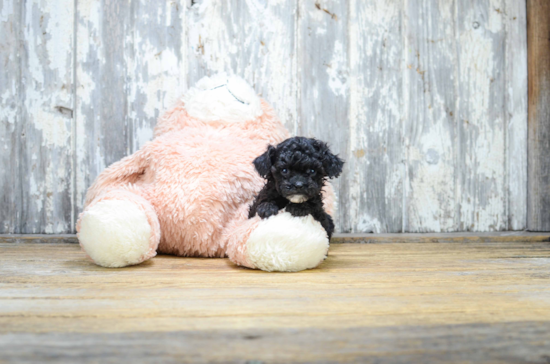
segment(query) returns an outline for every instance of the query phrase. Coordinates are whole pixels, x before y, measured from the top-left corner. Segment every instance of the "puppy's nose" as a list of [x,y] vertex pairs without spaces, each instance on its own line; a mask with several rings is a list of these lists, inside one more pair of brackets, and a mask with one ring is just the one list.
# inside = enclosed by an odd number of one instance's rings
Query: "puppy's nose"
[[304,185],[305,184],[301,181],[296,181],[295,183],[294,181],[294,186],[297,188],[302,188]]

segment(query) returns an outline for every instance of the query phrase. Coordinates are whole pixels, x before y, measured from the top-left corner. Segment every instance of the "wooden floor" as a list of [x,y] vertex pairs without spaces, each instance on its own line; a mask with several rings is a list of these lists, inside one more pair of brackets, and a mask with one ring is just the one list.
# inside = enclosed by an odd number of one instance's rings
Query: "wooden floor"
[[139,266],[121,269],[105,269],[92,264],[75,244],[0,243],[0,363],[23,362],[100,363],[149,362],[287,363],[291,362],[434,363],[550,363],[550,242],[480,242],[456,243],[333,244],[329,257],[318,269],[297,273],[270,273],[239,268],[226,259],[203,259],[160,256]]

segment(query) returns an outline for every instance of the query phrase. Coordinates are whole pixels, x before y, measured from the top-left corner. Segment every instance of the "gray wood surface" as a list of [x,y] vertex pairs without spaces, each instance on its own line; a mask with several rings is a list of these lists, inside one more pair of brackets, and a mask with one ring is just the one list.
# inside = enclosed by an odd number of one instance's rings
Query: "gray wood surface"
[[[417,244],[332,244],[328,257],[318,268],[293,274],[264,272],[236,266],[226,259],[201,259],[160,255],[140,265],[116,269],[103,268],[93,264],[76,244],[0,244],[0,363],[7,363],[177,363],[404,363],[548,363],[550,341],[550,242],[524,243],[519,236],[504,243],[473,238],[452,244],[431,243]],[[393,234],[399,236],[425,234]]]
[[7,203],[2,205],[2,232],[52,233],[71,230],[72,198],[72,170],[73,86],[73,35],[74,2],[70,0],[51,2],[29,1],[5,1],[1,3],[2,23],[2,41],[1,55],[3,71],[0,85],[2,125],[1,129],[3,170],[0,174],[1,200]]
[[402,118],[403,100],[403,80],[402,57],[404,36],[402,32],[404,11],[402,2],[390,2],[384,3],[355,0],[350,2],[349,49],[350,76],[349,144],[346,159],[346,169],[348,196],[341,196],[347,202],[341,208],[349,211],[344,231],[378,232],[403,232],[403,212],[405,164],[403,160]]
[[[338,233],[334,234],[331,240],[331,244],[340,244],[344,243],[363,244],[396,243],[446,243],[513,242],[531,243],[540,242],[550,242],[550,232],[505,231],[507,232],[466,232],[444,233],[383,233],[379,234],[365,233]],[[0,234],[0,243],[36,243],[59,244],[63,243],[74,244],[78,244],[78,240],[76,234]]]
[[528,229],[535,231],[550,231],[550,225],[550,96],[550,3],[542,0],[528,0],[527,9],[529,22],[528,27],[529,56],[528,60],[529,68],[529,156],[528,215]]
[[527,97],[525,93],[528,83],[527,50],[525,46],[520,46],[527,44],[526,13],[526,7],[523,1],[511,0],[505,0],[506,15],[505,20],[506,33],[505,44],[505,56],[506,74],[505,85],[515,85],[505,90],[506,126],[507,130],[506,137],[506,159],[508,196],[507,211],[509,230],[520,230],[526,228],[527,202],[527,151],[528,147],[527,138]]
[[[404,231],[446,231],[465,230],[459,225],[461,220],[456,211],[461,202],[457,200],[457,185],[460,180],[455,159],[456,151],[459,147],[455,129],[457,119],[455,102],[460,97],[455,83],[458,65],[456,48],[458,40],[455,33],[455,27],[461,12],[456,13],[454,2],[427,1],[409,1],[406,11],[408,15],[404,20],[405,35],[404,56],[405,61],[404,81],[403,132],[404,144],[403,159],[405,160],[403,212]],[[474,170],[468,168],[463,171],[475,179],[476,174]],[[460,95],[466,97],[466,103],[471,102],[471,98],[466,95]]]
[[296,34],[295,25],[297,0],[285,0],[274,2],[264,2],[231,0],[233,1],[196,1],[188,10],[187,22],[188,36],[188,65],[189,85],[191,86],[204,76],[209,76],[218,72],[235,73],[246,79],[260,95],[272,104],[289,130],[295,132],[297,119],[296,47],[295,40]]
[[186,64],[186,25],[185,21],[186,1],[161,2],[153,4],[144,0],[127,2],[112,1],[96,2],[79,1],[77,5],[76,28],[77,35],[76,76],[77,89],[76,96],[76,139],[75,214],[80,212],[87,188],[105,167],[138,149],[153,136],[153,128],[161,112],[171,106],[187,87]]
[[[0,140],[2,144],[0,180],[0,233],[72,233],[87,187],[105,167],[138,149],[150,139],[157,117],[202,76],[222,71],[239,74],[254,86],[258,93],[272,103],[285,125],[295,134],[325,139],[347,162],[343,175],[335,183],[340,205],[336,218],[339,232],[435,232],[523,230],[527,223],[527,59],[525,2],[512,0],[402,1],[384,2],[351,0],[343,2],[333,0],[231,1],[144,1],[0,1],[0,45]],[[550,182],[543,171],[531,182],[531,221],[541,221],[540,229],[550,229],[549,209],[542,209]],[[541,140],[542,129],[533,130],[532,140]],[[542,168],[531,159],[533,175]],[[544,159],[546,149],[537,152]]]
[[20,158],[21,139],[20,137],[24,121],[21,114],[22,104],[20,98],[22,94],[20,82],[21,78],[20,53],[20,34],[22,25],[20,21],[21,17],[21,8],[16,0],[0,0],[0,34],[4,35],[0,39],[0,130],[0,161],[1,165],[0,176],[0,230],[5,233],[16,233],[21,232],[20,225],[20,217],[22,210],[22,190],[20,184],[20,171],[19,164],[15,162]]
[[[299,2],[298,8],[299,16],[297,20],[297,51],[298,74],[297,81],[300,87],[298,94],[298,122],[296,134],[310,137],[315,137],[329,142],[332,151],[347,160],[350,134],[348,116],[349,94],[349,71],[348,54],[349,46],[347,34],[348,16],[348,8],[338,1],[334,0],[320,1],[308,0]],[[345,224],[349,219],[350,209],[346,208],[347,202],[349,172],[345,172],[333,183],[340,205],[334,216],[335,223],[340,226],[339,230],[347,232],[353,230]]]
[[549,322],[511,322],[507,323],[389,327],[363,327],[343,329],[320,328],[298,329],[292,328],[196,331],[117,333],[59,333],[35,334],[22,333],[0,334],[0,358],[7,362],[42,363],[118,363],[122,360],[134,363],[244,363],[248,364],[289,363],[383,363],[399,364],[420,363],[521,363],[544,364],[549,363],[550,327]]

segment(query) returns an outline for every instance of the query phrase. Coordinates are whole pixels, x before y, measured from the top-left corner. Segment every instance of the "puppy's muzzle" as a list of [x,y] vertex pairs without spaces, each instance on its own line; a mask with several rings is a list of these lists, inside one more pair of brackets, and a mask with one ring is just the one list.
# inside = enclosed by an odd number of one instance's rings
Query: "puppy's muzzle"
[[284,194],[287,199],[293,203],[303,203],[309,199],[306,183],[300,180],[294,180],[286,185],[285,188]]
[[290,195],[286,197],[290,202],[295,203],[302,203],[307,201],[308,199],[309,198],[305,195],[299,194],[293,194],[295,195]]

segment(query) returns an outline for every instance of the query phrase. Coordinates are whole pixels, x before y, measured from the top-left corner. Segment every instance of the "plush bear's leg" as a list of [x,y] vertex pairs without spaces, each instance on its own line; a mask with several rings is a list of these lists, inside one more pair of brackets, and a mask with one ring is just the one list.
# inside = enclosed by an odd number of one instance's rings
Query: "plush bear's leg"
[[286,212],[282,212],[275,216],[262,220],[258,217],[234,223],[230,228],[231,232],[228,236],[226,250],[230,260],[239,265],[269,271],[294,272],[317,267],[324,259],[328,251],[329,243],[327,235],[321,224],[310,215],[303,217],[295,217]]
[[155,256],[160,237],[160,227],[157,215],[152,206],[146,199],[128,190],[117,189],[108,192],[95,198],[80,215],[77,225],[78,237],[81,247],[96,264],[106,267],[121,267],[138,264]]

